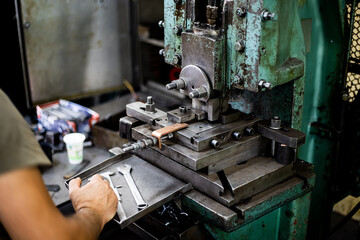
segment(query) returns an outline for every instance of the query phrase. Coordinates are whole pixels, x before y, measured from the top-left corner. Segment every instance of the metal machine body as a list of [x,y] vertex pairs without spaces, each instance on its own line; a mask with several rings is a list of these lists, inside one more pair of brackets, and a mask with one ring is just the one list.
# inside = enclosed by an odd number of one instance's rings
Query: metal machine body
[[181,68],[179,79],[173,81],[165,86],[170,91],[178,91],[191,99],[191,105],[182,105],[177,109],[165,112],[157,108],[152,98],[148,97],[146,102],[134,102],[126,106],[127,117],[120,118],[120,134],[131,142],[122,147],[124,152],[131,152],[185,182],[191,183],[195,190],[183,195],[182,206],[203,221],[210,233],[217,238],[239,237],[249,223],[258,224],[259,219],[266,219],[267,231],[275,236],[278,228],[273,227],[272,220],[265,215],[286,204],[292,206],[291,202],[301,196],[309,200],[301,202],[305,211],[293,212],[291,217],[284,217],[284,221],[289,221],[294,217],[302,221],[296,231],[283,233],[283,239],[297,236],[303,238],[306,234],[306,224],[310,202],[309,197],[314,184],[314,176],[311,165],[296,158],[298,147],[305,143],[305,134],[299,131],[302,115],[305,62],[305,45],[296,1],[206,1],[164,0],[164,20],[159,25],[164,27],[165,39],[165,48],[160,52],[168,63]]

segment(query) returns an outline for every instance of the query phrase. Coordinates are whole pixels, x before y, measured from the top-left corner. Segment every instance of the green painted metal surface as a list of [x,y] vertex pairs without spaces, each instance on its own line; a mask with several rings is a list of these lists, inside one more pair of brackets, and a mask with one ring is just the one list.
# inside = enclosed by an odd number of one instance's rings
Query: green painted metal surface
[[304,2],[299,7],[299,11],[301,19],[311,19],[312,23],[310,48],[306,55],[306,79],[304,95],[305,99],[303,109],[302,131],[306,134],[306,143],[301,147],[299,157],[314,164],[317,177],[315,187],[313,192],[310,212],[309,227],[309,236],[313,239],[325,239],[327,235],[332,207],[331,191],[332,177],[336,160],[337,143],[336,128],[337,122],[340,118],[339,111],[339,106],[341,86],[343,54],[347,51],[343,51],[343,16],[344,6],[336,1],[329,2],[325,0],[309,0]]
[[290,239],[306,239],[306,230],[308,223],[308,216],[307,212],[309,208],[311,196],[311,193],[307,193],[284,206],[275,210],[236,230],[231,232],[225,232],[213,226],[207,225],[205,226],[215,239],[229,239],[236,240],[259,239],[275,240]]
[[[325,239],[332,206],[331,187],[333,170],[336,161],[337,141],[337,133],[336,128],[339,117],[336,110],[339,105],[344,56],[344,20],[346,12],[344,1],[310,0],[266,0],[262,1],[254,0],[226,1],[233,16],[227,16],[226,35],[226,72],[223,77],[229,92],[232,107],[247,113],[253,112],[260,117],[268,118],[275,114],[281,116],[287,124],[302,130],[307,135],[305,145],[301,147],[299,154],[300,158],[314,164],[317,177],[311,205],[309,224],[309,237],[316,239]],[[180,4],[175,4],[173,0],[165,0],[165,61],[172,64],[175,55],[181,55],[181,37],[174,36],[173,30],[176,25],[180,25],[188,29],[193,26],[193,19],[185,16],[185,0]],[[271,224],[270,219],[279,218],[285,220],[281,215],[282,208],[268,214],[238,230],[239,236],[257,239],[263,239],[260,234],[275,233],[267,228],[249,235],[244,234],[256,228],[262,229],[261,221],[270,221],[269,228],[281,229],[291,238],[290,224]],[[265,8],[271,12],[279,13],[277,21],[261,21],[260,13]],[[272,89],[265,94],[261,93],[255,93],[258,89],[258,84],[261,79],[271,83]],[[241,18],[236,15],[237,7],[245,7],[250,9],[245,18]],[[234,44],[240,41],[245,41],[245,52],[235,51]],[[291,100],[290,111],[276,106]],[[288,206],[296,209],[300,206],[307,207],[296,200]],[[209,227],[214,235],[222,236],[221,232]],[[287,99],[283,95],[275,94],[277,88],[279,92],[286,93]],[[304,239],[304,235],[297,235],[294,239]],[[236,236],[235,232],[225,238]],[[270,235],[282,239],[281,235]],[[300,60],[292,62],[292,58]],[[288,226],[290,231],[285,230]]]

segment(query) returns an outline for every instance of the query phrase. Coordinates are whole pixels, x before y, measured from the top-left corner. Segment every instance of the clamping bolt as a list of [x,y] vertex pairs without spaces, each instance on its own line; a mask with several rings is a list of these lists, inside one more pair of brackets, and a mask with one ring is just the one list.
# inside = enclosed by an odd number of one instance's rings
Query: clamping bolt
[[199,87],[201,88],[193,89],[193,91],[189,93],[189,97],[192,99],[195,98],[206,98],[208,95],[208,93],[205,87]]
[[166,85],[167,90],[171,90],[176,89],[176,90],[183,89],[186,87],[186,83],[181,77],[180,79],[172,81],[172,82]]

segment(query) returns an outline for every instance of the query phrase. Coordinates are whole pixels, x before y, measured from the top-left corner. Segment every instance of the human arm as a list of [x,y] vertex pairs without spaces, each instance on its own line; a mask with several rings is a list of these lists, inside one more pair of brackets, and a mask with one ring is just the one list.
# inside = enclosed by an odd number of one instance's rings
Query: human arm
[[39,171],[36,167],[28,167],[15,170],[0,174],[0,221],[13,239],[96,239],[106,222],[110,220],[115,214],[117,205],[117,199],[108,182],[103,180],[99,177],[92,179],[86,186],[79,188],[80,184],[79,179],[72,181],[70,191],[76,213],[67,218],[63,216],[53,203],[44,184]]

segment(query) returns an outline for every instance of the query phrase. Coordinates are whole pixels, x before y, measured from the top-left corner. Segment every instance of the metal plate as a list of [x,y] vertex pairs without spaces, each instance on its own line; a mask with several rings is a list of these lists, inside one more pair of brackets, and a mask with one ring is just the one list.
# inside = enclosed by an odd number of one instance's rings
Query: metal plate
[[[171,201],[174,197],[191,189],[191,184],[186,184],[147,162],[136,156],[127,154],[120,154],[105,161],[73,177],[79,177],[83,180],[83,184],[86,184],[87,180],[96,173],[108,172],[115,172],[115,175],[111,177],[114,186],[121,185],[122,187],[118,189],[121,194],[122,203],[121,203],[126,215],[126,219],[122,220],[120,226],[123,228],[159,207],[165,203]],[[144,200],[148,203],[148,207],[140,211],[138,210],[134,199],[123,175],[117,172],[117,167],[121,164],[129,164],[132,168],[132,176]],[[67,183],[72,179],[70,179],[65,182]]]
[[120,88],[122,79],[132,80],[130,25],[130,1],[106,0],[83,0],[61,1],[51,0],[47,1],[37,0],[21,0],[22,25],[24,29],[24,38],[29,76],[31,96],[34,104],[54,99],[74,97],[83,94],[95,92],[104,92]]
[[[231,140],[223,144],[217,149],[211,148],[207,150],[200,152],[195,151],[179,144],[174,143],[171,141],[162,141],[162,149],[154,148],[154,150],[158,151],[162,154],[184,165],[193,170],[199,170],[208,167],[212,168],[211,172],[218,171],[230,166],[228,163],[238,163],[249,159],[259,155],[264,148],[263,145],[266,144],[265,139],[259,135],[255,135],[251,136],[245,136],[239,141]],[[132,135],[134,139],[141,139],[150,137],[151,131],[146,124],[132,129]]]

